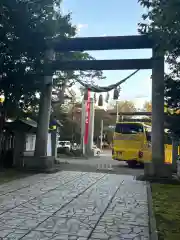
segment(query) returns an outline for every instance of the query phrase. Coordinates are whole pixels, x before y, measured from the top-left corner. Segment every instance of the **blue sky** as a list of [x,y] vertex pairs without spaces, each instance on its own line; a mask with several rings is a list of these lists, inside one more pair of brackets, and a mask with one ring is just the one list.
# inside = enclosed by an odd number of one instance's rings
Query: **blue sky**
[[[141,16],[144,10],[139,4],[137,0],[110,0],[93,0],[89,1],[85,0],[63,0],[63,11],[67,13],[68,11],[72,12],[72,22],[78,26],[79,31],[78,36],[86,37],[89,36],[105,36],[128,35],[133,35],[138,33],[137,28],[138,24],[141,20]],[[143,101],[151,99],[151,79],[150,81],[151,71],[142,70],[130,79],[126,83],[122,85],[122,90],[121,94],[120,99],[125,100],[135,100],[136,103],[141,104]],[[119,51],[96,51],[91,52],[89,53],[97,59],[115,59],[138,58],[147,58],[151,57],[151,50],[123,50]],[[104,75],[108,78],[102,82],[98,82],[100,86],[108,85],[116,82],[128,75],[133,71],[104,71]]]

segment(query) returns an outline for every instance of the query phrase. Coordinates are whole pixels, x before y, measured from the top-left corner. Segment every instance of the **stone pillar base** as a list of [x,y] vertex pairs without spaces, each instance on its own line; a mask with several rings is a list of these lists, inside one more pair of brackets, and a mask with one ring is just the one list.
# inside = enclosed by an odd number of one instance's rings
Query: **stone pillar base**
[[91,150],[87,152],[87,156],[90,157],[94,157],[94,152],[95,151]]
[[55,157],[50,157],[44,156],[39,158],[38,156],[38,158],[33,156],[25,156],[24,158],[23,156],[21,168],[23,168],[27,170],[44,171],[48,170],[53,168],[55,161]]
[[85,156],[88,157],[94,157],[94,151],[90,148],[88,148],[90,147],[86,145],[85,148]]
[[172,165],[166,164],[159,164],[145,163],[144,168],[144,174],[146,177],[159,178],[172,178]]

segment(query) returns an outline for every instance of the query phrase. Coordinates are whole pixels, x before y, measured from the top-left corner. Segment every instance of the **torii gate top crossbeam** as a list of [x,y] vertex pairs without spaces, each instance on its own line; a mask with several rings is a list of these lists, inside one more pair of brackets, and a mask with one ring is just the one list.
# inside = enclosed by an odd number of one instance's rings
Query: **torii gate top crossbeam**
[[135,35],[131,36],[120,36],[100,37],[91,37],[77,38],[61,39],[57,39],[53,41],[53,47],[55,51],[61,51],[59,52],[68,51],[81,51],[102,50],[110,50],[131,49],[148,49],[153,47],[153,42],[148,36],[144,35]]
[[[99,37],[72,38],[64,39],[56,39],[52,41],[52,46],[56,52],[80,51],[97,50],[110,50],[133,49],[146,49],[153,48],[153,41],[148,36],[144,35],[136,35],[132,36],[121,36]],[[56,60],[56,61],[53,65],[52,69],[54,70],[58,69],[63,71],[72,70],[83,70],[81,71],[90,70],[119,70],[142,69],[152,69],[152,59],[123,59],[119,60],[85,60],[79,61],[75,60],[69,61],[60,61]]]

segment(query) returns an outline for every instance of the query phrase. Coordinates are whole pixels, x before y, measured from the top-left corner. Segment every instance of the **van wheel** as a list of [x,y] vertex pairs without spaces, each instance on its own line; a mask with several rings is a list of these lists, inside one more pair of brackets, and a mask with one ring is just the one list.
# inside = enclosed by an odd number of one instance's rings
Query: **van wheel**
[[97,156],[100,156],[100,151],[98,151],[97,154]]
[[130,168],[135,168],[137,164],[137,161],[133,160],[131,161],[127,161],[129,169]]
[[144,168],[144,163],[140,163],[140,167],[143,168]]

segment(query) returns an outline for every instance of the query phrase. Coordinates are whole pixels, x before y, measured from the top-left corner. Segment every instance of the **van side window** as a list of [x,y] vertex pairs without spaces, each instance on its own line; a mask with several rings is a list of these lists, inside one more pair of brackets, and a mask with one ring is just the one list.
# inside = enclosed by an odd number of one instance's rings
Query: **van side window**
[[143,126],[139,124],[127,123],[117,123],[116,125],[115,132],[123,134],[132,134],[143,133]]
[[172,144],[172,140],[169,134],[166,133],[164,136],[164,144],[172,145],[170,144]]
[[146,137],[148,142],[151,142],[151,133],[147,131],[146,132]]

